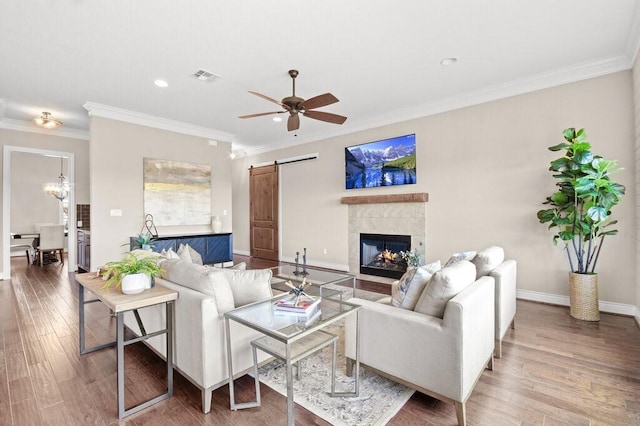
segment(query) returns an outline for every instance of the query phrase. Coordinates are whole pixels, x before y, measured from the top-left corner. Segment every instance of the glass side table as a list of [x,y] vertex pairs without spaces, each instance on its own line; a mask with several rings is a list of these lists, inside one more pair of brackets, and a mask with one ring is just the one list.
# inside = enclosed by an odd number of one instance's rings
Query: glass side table
[[[325,289],[320,303],[320,314],[315,320],[308,324],[297,316],[281,315],[275,314],[273,304],[278,300],[289,297],[287,293],[279,295],[267,300],[247,305],[228,312],[224,314],[227,340],[227,349],[228,371],[233,372],[233,356],[230,343],[232,338],[229,321],[234,321],[265,334],[266,340],[256,339],[251,343],[260,349],[267,348],[274,352],[271,354],[284,360],[286,364],[287,404],[287,413],[288,425],[294,425],[293,377],[292,365],[297,361],[331,343],[331,334],[323,331],[325,327],[350,315],[356,314],[356,341],[355,384],[353,392],[345,392],[339,393],[332,389],[332,396],[359,396],[359,340],[358,311],[362,308],[358,305],[343,301],[339,291]],[[231,372],[229,383],[230,407],[233,410],[256,407],[260,406],[259,393],[259,382],[256,381],[257,396],[256,401],[241,403],[235,403],[234,384]],[[257,364],[255,354],[254,348],[254,364]]]

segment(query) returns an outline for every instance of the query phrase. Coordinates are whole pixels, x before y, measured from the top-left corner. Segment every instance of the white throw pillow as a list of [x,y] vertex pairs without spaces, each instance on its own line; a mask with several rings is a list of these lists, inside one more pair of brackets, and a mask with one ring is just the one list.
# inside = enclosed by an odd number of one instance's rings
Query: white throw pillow
[[211,268],[209,274],[212,281],[222,283],[227,283],[232,291],[235,308],[251,303],[267,299],[273,296],[271,285],[272,270],[267,269],[238,270]]
[[178,256],[183,260],[199,265],[203,265],[202,257],[199,253],[188,244],[180,244],[178,251]]
[[159,254],[167,259],[180,259],[179,255],[171,248],[167,249],[163,249]]
[[162,278],[175,284],[180,285],[211,296],[215,299],[219,314],[222,314],[235,308],[233,294],[228,282],[221,282],[210,277],[209,272],[211,269],[179,259],[169,259],[162,263]]
[[498,246],[490,246],[478,252],[472,261],[476,267],[477,277],[487,276],[498,266],[503,263],[505,256],[503,248]]
[[443,318],[446,304],[461,291],[474,282],[476,278],[476,269],[474,264],[466,260],[461,260],[434,273],[432,277],[427,284],[415,307],[415,311],[426,315]]
[[445,264],[445,267],[453,265],[453,264],[462,260],[470,261],[475,257],[477,252],[475,251],[462,251],[464,252],[460,252],[452,254],[451,256]]
[[397,281],[392,284],[392,294],[391,305],[405,309],[413,310],[421,295],[427,283],[435,272],[441,269],[441,264],[439,260],[438,261],[418,267],[409,267],[404,275]]

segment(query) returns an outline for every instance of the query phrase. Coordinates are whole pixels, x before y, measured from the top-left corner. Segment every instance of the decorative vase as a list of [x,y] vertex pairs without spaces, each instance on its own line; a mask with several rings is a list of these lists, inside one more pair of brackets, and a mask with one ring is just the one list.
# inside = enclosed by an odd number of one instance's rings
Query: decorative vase
[[576,319],[588,321],[600,321],[599,311],[598,288],[598,274],[581,274],[570,272],[569,277],[570,303],[570,315]]
[[216,233],[220,233],[222,229],[222,222],[219,216],[214,216],[211,223],[213,232]]
[[121,289],[122,293],[127,294],[136,294],[140,293],[146,289],[150,287],[150,278],[148,274],[138,273],[134,274],[125,275],[122,279],[121,285]]

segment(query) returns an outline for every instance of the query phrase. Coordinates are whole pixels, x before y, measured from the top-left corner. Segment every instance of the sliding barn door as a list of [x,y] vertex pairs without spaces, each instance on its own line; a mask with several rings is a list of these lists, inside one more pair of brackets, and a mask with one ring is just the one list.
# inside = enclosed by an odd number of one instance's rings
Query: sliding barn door
[[250,169],[250,234],[251,256],[257,258],[273,260],[279,260],[278,233],[278,172],[277,165],[273,165],[253,168]]

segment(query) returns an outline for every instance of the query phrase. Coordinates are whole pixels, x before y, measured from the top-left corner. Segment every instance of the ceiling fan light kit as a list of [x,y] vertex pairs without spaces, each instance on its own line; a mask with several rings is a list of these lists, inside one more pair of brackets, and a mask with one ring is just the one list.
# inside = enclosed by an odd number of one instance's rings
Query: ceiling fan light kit
[[284,98],[279,101],[257,92],[249,91],[249,92],[270,102],[280,105],[285,110],[246,115],[238,117],[243,119],[275,114],[289,113],[287,124],[288,131],[293,131],[299,129],[300,123],[299,113],[306,117],[335,124],[342,124],[346,121],[347,117],[331,113],[319,111],[314,111],[314,109],[337,103],[339,101],[335,96],[330,93],[326,93],[310,98],[306,100],[295,95],[295,80],[299,73],[297,70],[289,70],[289,75],[292,79],[292,95]]

